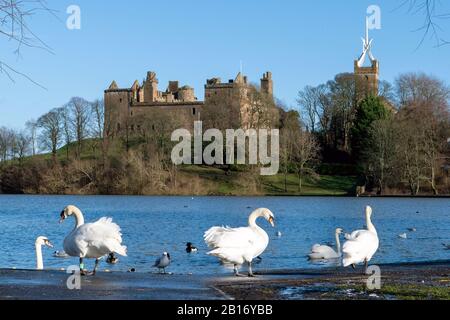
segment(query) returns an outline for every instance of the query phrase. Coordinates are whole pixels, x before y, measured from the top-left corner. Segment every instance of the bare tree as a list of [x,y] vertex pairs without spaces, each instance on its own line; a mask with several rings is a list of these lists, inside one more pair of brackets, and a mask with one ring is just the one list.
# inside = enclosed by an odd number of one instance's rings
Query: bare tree
[[91,135],[96,139],[102,139],[104,134],[105,119],[104,108],[104,101],[102,100],[96,100],[90,104],[91,111],[92,117],[92,130]]
[[76,153],[78,159],[81,155],[84,140],[88,137],[88,128],[90,120],[90,103],[84,99],[79,97],[73,97],[69,102],[66,107],[70,110],[71,116],[70,120],[72,129],[72,134],[77,142],[77,146]]
[[362,157],[365,164],[367,174],[371,175],[378,190],[378,194],[383,194],[386,187],[387,183],[392,181],[395,175],[396,165],[396,161],[398,158],[398,151],[397,147],[399,142],[397,134],[397,128],[394,121],[390,119],[376,120],[369,129],[369,137],[368,146],[365,147],[362,152]]
[[54,109],[42,116],[38,120],[38,126],[41,130],[40,139],[41,144],[44,149],[51,151],[53,159],[56,163],[57,150],[61,143],[62,129],[62,119],[61,110]]
[[70,146],[72,142],[73,137],[71,127],[71,110],[70,110],[68,105],[66,103],[66,105],[60,108],[58,108],[58,112],[61,114],[62,130],[62,134],[64,138],[64,140],[66,151],[66,158],[68,161],[70,154]]
[[298,180],[298,188],[299,192],[302,192],[303,182],[303,178],[307,175],[314,175],[315,173],[313,169],[314,164],[319,160],[320,146],[317,140],[313,134],[307,131],[300,128],[296,135],[294,154],[294,162],[296,169]]
[[28,121],[27,121],[25,125],[26,129],[27,129],[29,134],[31,147],[32,155],[35,156],[36,154],[37,133],[38,125],[36,120],[32,119]]
[[30,150],[31,140],[30,136],[28,135],[24,132],[20,132],[16,133],[16,142],[17,158],[19,162],[20,165],[22,165],[24,158],[28,155]]
[[316,132],[318,122],[320,118],[320,114],[319,109],[321,106],[321,98],[320,91],[319,87],[306,86],[303,90],[298,93],[298,97],[297,102],[301,110],[302,117],[305,121],[308,130],[312,132]]

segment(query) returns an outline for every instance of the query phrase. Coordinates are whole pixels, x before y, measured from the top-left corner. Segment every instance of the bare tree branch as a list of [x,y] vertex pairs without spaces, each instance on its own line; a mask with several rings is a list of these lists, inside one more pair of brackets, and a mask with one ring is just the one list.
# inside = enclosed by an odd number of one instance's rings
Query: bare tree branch
[[441,0],[403,0],[399,8],[406,7],[408,12],[413,15],[419,14],[424,16],[424,20],[423,25],[415,30],[414,31],[423,33],[422,37],[417,47],[417,49],[421,47],[424,42],[428,39],[430,39],[435,42],[437,48],[450,43],[449,39],[444,38],[445,31],[442,27],[442,20],[450,18],[450,12],[441,12],[446,9]]
[[[31,17],[42,12],[50,13],[51,15],[56,16],[54,11],[47,7],[45,0],[0,0],[0,37],[8,41],[15,43],[16,47],[13,53],[20,58],[22,47],[36,48],[47,52],[53,54],[52,49],[36,34],[33,31],[28,23]],[[14,74],[21,76],[44,89],[44,87],[32,79],[24,73],[19,71],[15,68],[0,59],[0,72],[6,75],[10,80],[14,82]]]

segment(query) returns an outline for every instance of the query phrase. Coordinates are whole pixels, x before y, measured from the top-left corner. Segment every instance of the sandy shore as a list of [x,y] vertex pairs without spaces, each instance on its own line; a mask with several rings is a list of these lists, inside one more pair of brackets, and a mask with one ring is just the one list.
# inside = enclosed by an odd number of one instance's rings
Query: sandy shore
[[450,260],[431,263],[419,263],[388,265],[380,265],[381,273],[381,289],[372,291],[366,289],[367,276],[362,274],[362,269],[327,268],[318,270],[303,269],[299,270],[261,270],[256,278],[237,278],[230,276],[166,275],[146,273],[100,273],[93,277],[81,277],[81,290],[69,290],[66,285],[69,275],[62,271],[0,270],[0,300],[77,300],[81,299],[98,300],[125,299],[130,300],[219,300],[234,299],[238,300],[285,299],[289,300],[306,299],[444,299],[450,299]]

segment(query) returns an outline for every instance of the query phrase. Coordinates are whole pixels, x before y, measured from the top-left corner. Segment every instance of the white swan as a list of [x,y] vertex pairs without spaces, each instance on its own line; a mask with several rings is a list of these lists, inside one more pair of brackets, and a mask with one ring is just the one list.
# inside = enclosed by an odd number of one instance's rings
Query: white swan
[[341,249],[340,239],[339,238],[343,231],[341,228],[337,228],[335,231],[336,247],[336,251],[332,248],[328,246],[324,245],[317,244],[312,247],[311,251],[312,252],[308,255],[311,260],[320,260],[337,259],[341,257],[342,256]]
[[44,268],[43,264],[42,247],[44,245],[50,248],[53,248],[53,246],[50,242],[47,237],[41,236],[37,238],[35,242],[36,260],[36,270],[43,270]]
[[343,266],[346,267],[352,265],[353,269],[356,266],[354,265],[365,262],[365,272],[367,272],[368,263],[372,258],[378,249],[379,245],[379,240],[376,229],[371,220],[372,210],[371,206],[366,206],[366,222],[367,230],[362,230],[354,231],[352,234],[348,235],[348,241],[345,242],[343,246]]
[[64,239],[64,251],[70,256],[80,258],[80,268],[81,274],[86,275],[83,262],[83,258],[96,258],[95,267],[92,274],[95,275],[99,262],[100,258],[113,252],[126,257],[126,246],[121,246],[122,240],[119,226],[111,221],[113,219],[103,217],[96,222],[85,224],[83,214],[77,207],[70,205],[63,210],[60,215],[61,219],[61,223],[68,217],[74,215],[76,222],[75,229]]
[[253,259],[261,255],[267,247],[269,242],[269,237],[267,233],[255,223],[259,217],[265,218],[274,228],[274,214],[268,209],[262,208],[254,211],[249,218],[249,226],[240,228],[218,227],[213,227],[204,233],[204,239],[207,245],[214,250],[207,254],[218,257],[222,262],[234,264],[234,272],[236,276],[240,276],[238,267],[246,262],[248,265],[248,273],[249,277],[253,277],[252,264]]

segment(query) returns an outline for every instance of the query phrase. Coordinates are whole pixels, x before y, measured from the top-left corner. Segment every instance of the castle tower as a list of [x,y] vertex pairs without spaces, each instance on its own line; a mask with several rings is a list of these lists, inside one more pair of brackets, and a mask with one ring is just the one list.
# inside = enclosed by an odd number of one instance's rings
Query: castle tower
[[[361,55],[358,60],[354,60],[354,72],[356,79],[357,92],[363,93],[367,96],[368,95],[372,95],[377,96],[379,88],[379,63],[374,57],[371,51],[373,39],[369,39],[369,31],[368,18],[366,18],[366,27],[365,38],[362,38],[363,44],[363,50]],[[369,56],[371,66],[364,66],[367,56]]]
[[158,94],[158,81],[156,77],[156,73],[154,72],[149,71],[147,74],[147,78],[144,84],[144,101],[147,102],[154,102],[157,100]]
[[263,74],[263,78],[261,80],[261,91],[271,96],[273,96],[273,85],[272,74],[271,72],[267,72]]

